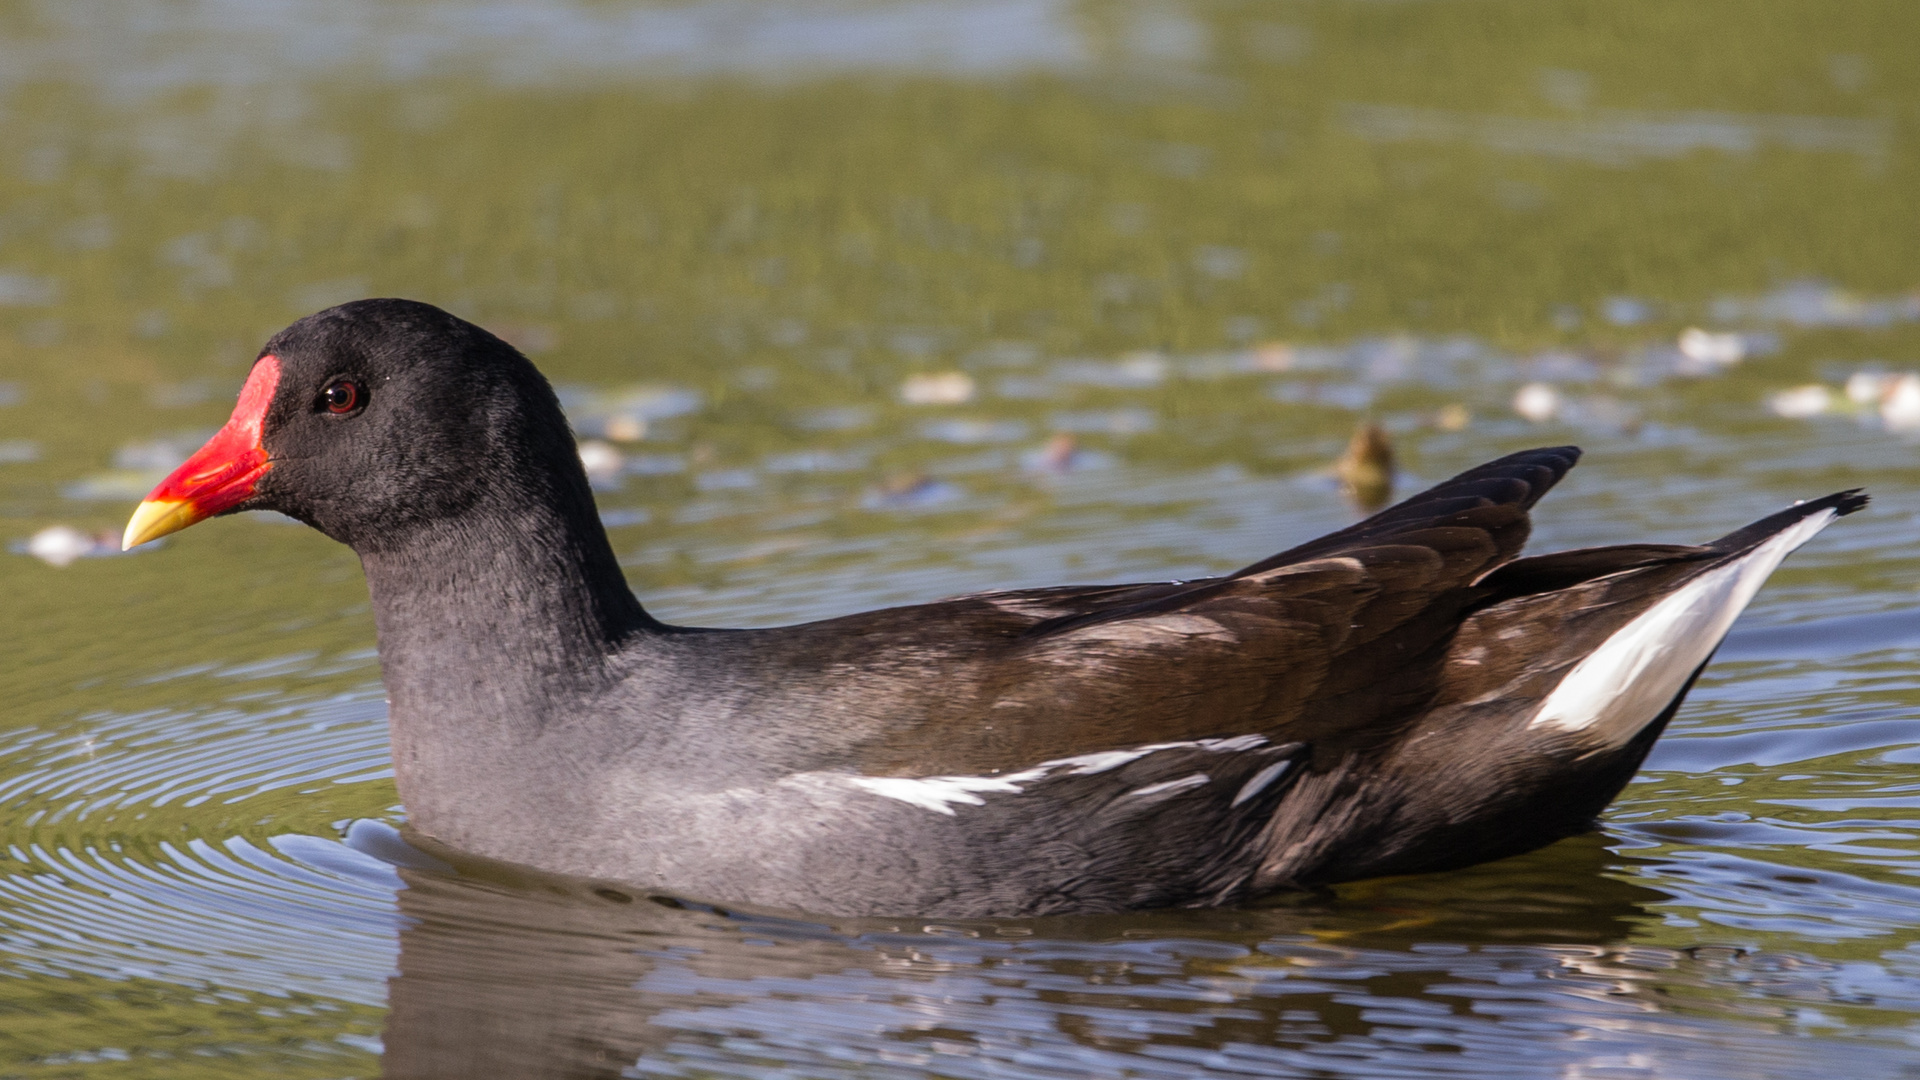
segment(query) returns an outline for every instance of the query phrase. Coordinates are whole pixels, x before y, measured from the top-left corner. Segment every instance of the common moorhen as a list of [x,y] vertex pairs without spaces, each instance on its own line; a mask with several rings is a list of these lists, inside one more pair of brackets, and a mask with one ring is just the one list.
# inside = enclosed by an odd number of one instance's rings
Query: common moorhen
[[1740,611],[1784,556],[1867,499],[1853,490],[1798,504],[1703,546],[1631,544],[1520,558],[1531,507],[1578,459],[1575,447],[1533,449],[1486,463],[1347,528],[1216,579],[992,592],[769,630],[690,629],[656,622],[631,593],[605,535],[567,423],[548,383],[516,350],[485,330],[423,303],[376,298],[302,318],[266,343],[227,425],[137,508],[124,541],[134,546],[216,514],[270,508],[301,520],[358,552],[370,587],[387,690],[396,781],[414,827],[456,848],[545,868],[721,900],[837,914],[988,916],[1225,904],[1284,888],[1459,866],[1524,851],[1585,829],[1629,779]]

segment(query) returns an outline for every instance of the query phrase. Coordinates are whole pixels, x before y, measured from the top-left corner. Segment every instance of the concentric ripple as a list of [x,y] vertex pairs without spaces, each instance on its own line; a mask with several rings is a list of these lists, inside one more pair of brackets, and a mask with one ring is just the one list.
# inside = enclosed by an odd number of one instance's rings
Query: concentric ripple
[[285,830],[331,805],[359,804],[378,814],[393,803],[382,705],[375,689],[325,700],[250,711],[228,708],[195,715],[168,711],[86,717],[73,731],[14,731],[0,755],[19,767],[0,784],[6,846],[0,869],[0,964],[22,973],[75,974],[229,987],[268,994],[300,992],[348,1002],[378,1004],[393,963],[393,893],[400,883],[391,866],[331,837]]

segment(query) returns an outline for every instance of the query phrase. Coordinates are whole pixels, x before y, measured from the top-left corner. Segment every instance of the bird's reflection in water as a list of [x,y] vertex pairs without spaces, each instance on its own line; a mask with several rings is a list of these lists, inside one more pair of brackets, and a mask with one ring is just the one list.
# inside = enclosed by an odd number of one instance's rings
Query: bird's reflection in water
[[[1665,895],[1613,877],[1620,859],[1590,835],[1520,858],[1453,874],[1362,883],[1333,894],[1282,896],[1258,908],[989,922],[807,921],[725,911],[611,886],[462,861],[458,874],[404,869],[400,970],[390,986],[384,1065],[388,1078],[599,1077],[725,1072],[762,1057],[816,1063],[833,1074],[882,1061],[907,1074],[993,1071],[985,1058],[1046,1059],[1093,1075],[1157,1062],[1177,1073],[1223,1048],[1286,1055],[1407,1025],[1408,1010],[1426,1009],[1425,1037],[1450,1053],[1488,1054],[1488,1076],[1504,1070],[1494,1061],[1533,1035],[1469,1013],[1470,997],[1444,991],[1496,968],[1561,976],[1539,992],[1538,1015],[1563,1007],[1570,958],[1600,967]],[[1588,988],[1617,995],[1618,979]]]

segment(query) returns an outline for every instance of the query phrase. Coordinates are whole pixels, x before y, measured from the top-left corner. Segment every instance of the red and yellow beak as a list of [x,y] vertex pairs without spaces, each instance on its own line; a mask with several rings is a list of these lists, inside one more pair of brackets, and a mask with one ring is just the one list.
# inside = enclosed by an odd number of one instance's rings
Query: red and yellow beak
[[258,480],[272,467],[261,441],[265,417],[278,383],[280,370],[276,356],[261,356],[243,386],[235,410],[225,426],[149,494],[132,515],[123,537],[123,550],[154,540],[238,505],[253,494]]

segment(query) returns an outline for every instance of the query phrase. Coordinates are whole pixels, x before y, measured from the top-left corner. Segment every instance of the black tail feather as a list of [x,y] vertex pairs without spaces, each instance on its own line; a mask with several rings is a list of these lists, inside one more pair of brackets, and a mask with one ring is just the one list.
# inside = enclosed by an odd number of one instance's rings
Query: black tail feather
[[1838,516],[1845,516],[1864,508],[1871,498],[1860,489],[1849,489],[1817,499],[1801,502],[1761,519],[1718,539],[1705,546],[1721,554],[1732,554],[1754,547],[1779,532],[1816,513],[1831,509]]

